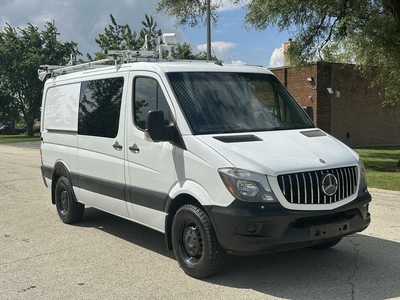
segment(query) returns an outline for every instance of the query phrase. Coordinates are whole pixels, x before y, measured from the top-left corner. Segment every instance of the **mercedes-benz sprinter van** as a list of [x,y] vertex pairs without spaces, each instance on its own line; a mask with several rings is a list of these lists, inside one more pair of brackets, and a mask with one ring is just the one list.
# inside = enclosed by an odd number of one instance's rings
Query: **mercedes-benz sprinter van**
[[78,222],[83,217],[85,204],[154,229],[165,234],[167,248],[173,250],[180,266],[189,275],[198,278],[209,276],[221,268],[227,254],[250,255],[308,247],[326,248],[334,246],[345,236],[364,230],[371,223],[368,208],[371,197],[367,190],[363,164],[355,152],[333,137],[317,128],[296,101],[272,73],[263,67],[199,62],[136,62],[111,65],[64,68],[59,73],[47,66],[47,72],[54,74],[44,85],[41,121],[41,137],[42,173],[45,184],[51,191],[51,199],[64,223]]

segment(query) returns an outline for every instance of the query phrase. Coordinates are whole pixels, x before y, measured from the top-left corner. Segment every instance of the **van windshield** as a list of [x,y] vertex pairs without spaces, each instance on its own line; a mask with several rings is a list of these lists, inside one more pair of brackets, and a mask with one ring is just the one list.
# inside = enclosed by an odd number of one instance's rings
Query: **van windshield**
[[167,74],[176,97],[194,134],[206,134],[282,130],[311,128],[315,127],[306,114],[275,76],[269,74],[251,73],[205,72],[172,72]]

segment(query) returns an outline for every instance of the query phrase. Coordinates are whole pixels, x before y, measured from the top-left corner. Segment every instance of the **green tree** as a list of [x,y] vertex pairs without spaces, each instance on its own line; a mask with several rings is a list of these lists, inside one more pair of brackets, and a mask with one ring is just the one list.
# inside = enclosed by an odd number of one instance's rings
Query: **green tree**
[[[100,34],[94,41],[100,46],[101,51],[95,53],[94,61],[106,58],[108,50],[137,50],[144,46],[145,38],[146,34],[148,37],[148,49],[153,50],[156,45],[156,37],[162,34],[161,30],[157,29],[157,25],[152,16],[145,14],[145,19],[142,23],[143,27],[140,31],[139,37],[136,31],[132,31],[129,24],[124,24],[122,25],[118,24],[114,16],[110,13],[111,24],[104,29],[104,33]],[[90,54],[86,54],[89,60],[93,60]]]
[[349,62],[355,63],[364,71],[371,71],[376,74],[374,83],[381,86],[386,106],[396,106],[400,100],[400,87],[397,82],[400,77],[400,2],[396,0],[325,0],[321,1],[305,0],[250,0],[246,6],[247,12],[245,19],[247,26],[261,30],[275,26],[281,30],[294,30],[296,43],[289,49],[290,59],[300,65],[318,60]]
[[11,123],[18,119],[19,114],[16,106],[14,102],[14,97],[13,97],[7,92],[8,90],[8,84],[5,79],[4,81],[3,79],[3,75],[0,80],[0,121],[3,123]]
[[147,36],[147,50],[151,50],[155,49],[156,45],[156,40],[158,36],[161,36],[162,32],[160,29],[157,29],[157,22],[154,21],[153,17],[146,14],[145,15],[145,20],[141,22],[144,27],[140,30],[139,43],[141,47],[146,46],[144,45],[145,41],[145,37]]
[[196,57],[191,48],[190,44],[185,42],[186,43],[181,44],[179,43],[173,47],[172,52],[172,56],[176,59],[196,59]]
[[[156,11],[159,13],[165,13],[170,16],[176,18],[177,25],[183,26],[188,25],[191,27],[195,27],[201,24],[205,25],[207,14],[207,0],[160,0],[156,5]],[[211,18],[214,24],[218,21],[219,16],[216,9],[220,7],[220,3],[217,1],[212,1],[210,8],[210,12]]]
[[71,54],[80,54],[76,49],[77,44],[73,42],[67,42],[63,43],[57,40],[59,33],[54,23],[47,22],[42,31],[30,24],[25,28],[17,28],[11,27],[8,23],[0,33],[0,82],[1,92],[0,94],[1,116],[6,115],[9,121],[18,116],[22,116],[27,126],[27,131],[29,135],[33,135],[33,129],[34,121],[39,119],[42,95],[43,83],[38,79],[37,74],[38,67],[43,64],[58,65],[65,65],[69,60]]
[[[182,26],[189,24],[192,28],[199,24],[199,20],[206,25],[207,33],[207,49],[206,56],[208,60],[212,60],[211,51],[211,23],[216,24],[218,20],[219,16],[216,11],[221,6],[221,2],[213,1],[211,4],[211,0],[198,0],[194,1],[190,0],[159,0],[156,6],[156,11],[159,12],[165,13],[172,17],[176,18],[178,24]],[[243,0],[235,0],[235,2],[239,3]]]
[[[207,53],[204,51],[202,51],[194,55],[196,57],[193,59],[200,60],[207,60]],[[215,55],[211,55],[211,61],[217,61],[218,59]]]
[[[114,50],[137,50],[144,46],[145,38],[147,34],[148,50],[154,50],[156,46],[156,38],[162,35],[162,31],[157,28],[157,23],[152,16],[145,14],[145,18],[142,22],[143,27],[141,28],[139,38],[135,30],[133,32],[128,24],[121,25],[117,24],[116,19],[110,14],[111,24],[105,28],[105,32],[95,39],[101,50],[100,52],[96,52],[94,60],[99,60],[107,57],[107,51],[111,49]],[[175,45],[172,50],[172,56],[177,59],[199,59],[206,60],[207,56],[205,52],[194,54],[190,44],[185,42],[186,43]],[[167,56],[168,52],[165,48],[163,51],[163,57]],[[93,58],[88,54],[89,61]],[[216,60],[215,55],[211,59]]]
[[[140,46],[137,39],[137,35],[136,31],[132,31],[128,24],[122,24],[124,25],[117,24],[115,17],[110,13],[111,24],[106,27],[103,34],[99,34],[99,37],[94,40],[99,46],[101,50],[100,52],[96,52],[94,60],[98,60],[106,58],[108,50],[135,50]],[[88,59],[92,60],[91,54],[87,54]]]
[[[174,46],[172,50],[172,54],[173,58],[177,59],[196,60],[207,60],[207,54],[204,50],[198,53],[193,53],[193,50],[190,44],[186,42],[182,44],[179,43]],[[212,56],[211,59],[213,60],[217,60],[216,56]]]

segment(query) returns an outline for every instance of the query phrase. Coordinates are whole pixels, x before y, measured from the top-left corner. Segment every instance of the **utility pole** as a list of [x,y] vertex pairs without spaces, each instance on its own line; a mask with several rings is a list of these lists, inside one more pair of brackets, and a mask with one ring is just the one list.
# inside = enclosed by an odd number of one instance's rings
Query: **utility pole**
[[207,16],[206,20],[207,26],[207,60],[210,61],[211,59],[211,14],[210,10],[211,10],[210,4],[211,0],[207,0]]

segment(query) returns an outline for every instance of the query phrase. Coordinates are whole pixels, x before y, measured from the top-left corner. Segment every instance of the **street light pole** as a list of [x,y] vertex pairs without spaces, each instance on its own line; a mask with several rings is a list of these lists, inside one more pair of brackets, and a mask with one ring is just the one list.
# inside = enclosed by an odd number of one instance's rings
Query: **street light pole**
[[211,59],[211,14],[210,10],[211,10],[210,4],[211,0],[207,0],[207,17],[206,21],[207,25],[207,60],[210,61]]

